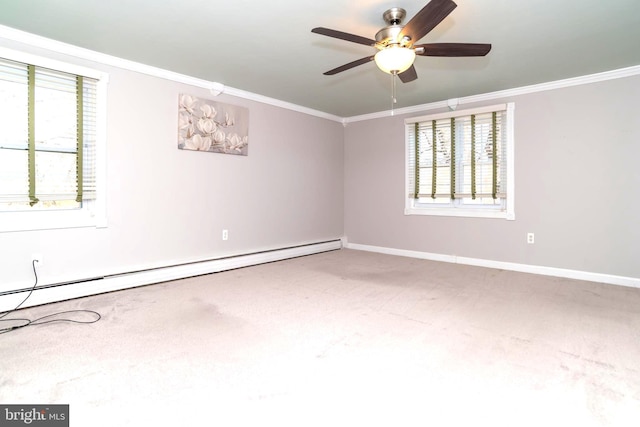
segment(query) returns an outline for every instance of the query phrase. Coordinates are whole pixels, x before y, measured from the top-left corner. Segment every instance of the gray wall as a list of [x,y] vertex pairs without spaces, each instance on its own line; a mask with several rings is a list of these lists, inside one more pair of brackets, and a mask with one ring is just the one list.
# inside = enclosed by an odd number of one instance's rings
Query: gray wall
[[[104,229],[89,228],[0,233],[0,291],[31,285],[33,280],[30,261],[32,253],[40,252],[45,262],[39,270],[41,283],[54,283],[116,273],[340,238],[343,234],[343,127],[340,123],[252,101],[222,95],[214,99],[207,90],[120,69],[102,66],[57,55],[55,59],[63,59],[110,72],[108,95],[107,176],[108,186],[107,209],[108,227]],[[247,157],[177,150],[178,96],[179,92],[247,107],[250,112],[249,153]],[[229,241],[221,241],[221,229],[229,229]]]
[[[351,243],[640,278],[640,232],[637,226],[640,210],[637,194],[640,187],[640,132],[636,124],[640,111],[640,76],[490,101],[516,103],[516,221],[404,215],[404,116],[349,123],[345,129],[339,123],[243,99],[222,95],[214,100],[246,106],[250,111],[250,144],[248,157],[183,151],[176,149],[177,97],[182,92],[205,98],[212,98],[206,90],[166,80],[51,54],[60,59],[110,72],[108,115],[108,227],[0,233],[0,291],[32,285],[31,254],[39,251],[46,261],[40,269],[41,283],[54,283],[332,239],[345,235]],[[536,233],[536,244],[526,245],[526,232]],[[230,231],[230,241],[222,242],[219,234],[224,227]],[[8,47],[45,53],[8,42]]]
[[[490,101],[484,104],[515,101],[515,221],[484,219],[404,215],[404,115],[348,124],[345,134],[345,235],[350,243],[506,262],[543,266],[630,277],[640,277],[640,167],[640,128],[637,121],[640,114],[640,76],[619,79]],[[535,232],[535,245],[526,244],[526,232]]]

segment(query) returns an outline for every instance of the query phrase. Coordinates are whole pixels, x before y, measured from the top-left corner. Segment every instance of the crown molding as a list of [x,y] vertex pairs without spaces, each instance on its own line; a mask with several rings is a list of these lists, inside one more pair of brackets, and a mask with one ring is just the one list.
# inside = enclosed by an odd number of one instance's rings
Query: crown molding
[[[640,65],[629,67],[582,76],[516,88],[458,98],[456,106],[478,102],[492,101],[499,99],[551,90],[566,88],[581,85],[640,75]],[[382,111],[368,114],[348,117],[343,120],[345,124],[356,122],[407,114],[422,113],[426,111],[451,107],[448,100],[430,103],[398,109]]]
[[[221,83],[205,80],[132,61],[69,44],[8,27],[0,25],[0,38],[24,44],[35,48],[39,48],[102,64],[161,78],[172,81],[206,89],[214,93],[221,87]],[[338,116],[276,99],[223,85],[225,94],[266,104],[337,122],[344,123],[344,119]]]
[[[213,93],[220,88],[221,83],[209,81],[124,59],[105,54],[0,25],[0,37],[9,40],[90,61],[193,86],[208,89]],[[400,115],[418,113],[436,109],[442,109],[449,107],[449,101],[445,100],[393,110],[389,110],[349,117],[342,117],[273,98],[230,87],[224,85],[224,93],[229,95],[278,107],[337,122],[346,125],[351,123]],[[478,102],[492,101],[498,99],[575,86],[640,75],[640,65],[629,67],[572,78],[516,88],[458,98],[457,106]]]
[[242,90],[230,87],[226,87],[223,93],[233,96],[267,104],[278,107],[295,111],[309,115],[318,117],[341,123],[344,123],[344,118],[339,116],[291,103]]

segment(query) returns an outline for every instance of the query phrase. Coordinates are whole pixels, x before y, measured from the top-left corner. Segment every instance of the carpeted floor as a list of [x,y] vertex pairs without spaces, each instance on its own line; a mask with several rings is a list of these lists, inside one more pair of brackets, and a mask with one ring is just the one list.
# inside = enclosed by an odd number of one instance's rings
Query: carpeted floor
[[86,309],[99,311],[103,318],[93,325],[55,324],[28,327],[0,335],[0,403],[69,403],[72,427],[177,425],[241,426],[640,426],[640,290],[601,284],[348,250],[342,250],[27,309],[8,316],[34,318],[61,310]]

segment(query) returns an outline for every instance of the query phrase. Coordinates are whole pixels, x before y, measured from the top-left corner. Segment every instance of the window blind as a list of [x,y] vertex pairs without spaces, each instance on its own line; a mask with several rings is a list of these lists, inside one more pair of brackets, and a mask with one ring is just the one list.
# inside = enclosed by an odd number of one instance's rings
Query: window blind
[[497,199],[506,197],[506,133],[503,129],[506,113],[505,109],[450,117],[438,117],[428,120],[419,120],[407,126],[407,137],[411,147],[408,151],[408,179],[411,190],[409,197],[416,199],[426,198],[438,202],[447,203],[454,199],[468,199],[469,203],[489,199]]
[[0,195],[0,210],[47,209],[80,207],[83,202],[95,198],[95,181],[96,105],[97,80],[8,60],[0,59],[0,92],[3,102],[0,106]]

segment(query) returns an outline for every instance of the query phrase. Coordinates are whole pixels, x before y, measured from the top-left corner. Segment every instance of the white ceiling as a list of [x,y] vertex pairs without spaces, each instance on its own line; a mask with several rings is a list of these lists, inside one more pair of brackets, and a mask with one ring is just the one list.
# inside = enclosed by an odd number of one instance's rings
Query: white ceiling
[[[344,117],[388,110],[391,106],[391,76],[378,70],[372,62],[333,76],[323,76],[324,71],[375,53],[374,48],[310,33],[312,28],[322,26],[371,38],[384,24],[381,13],[393,6],[408,10],[406,22],[426,4],[427,0],[274,0],[270,2],[255,0],[0,0],[0,24],[103,53],[226,85],[235,88]],[[419,78],[408,84],[397,83],[398,108],[597,73],[640,64],[640,0],[456,0],[458,7],[419,43],[444,42],[492,43],[493,49],[486,57],[466,58],[417,57],[415,64]]]

